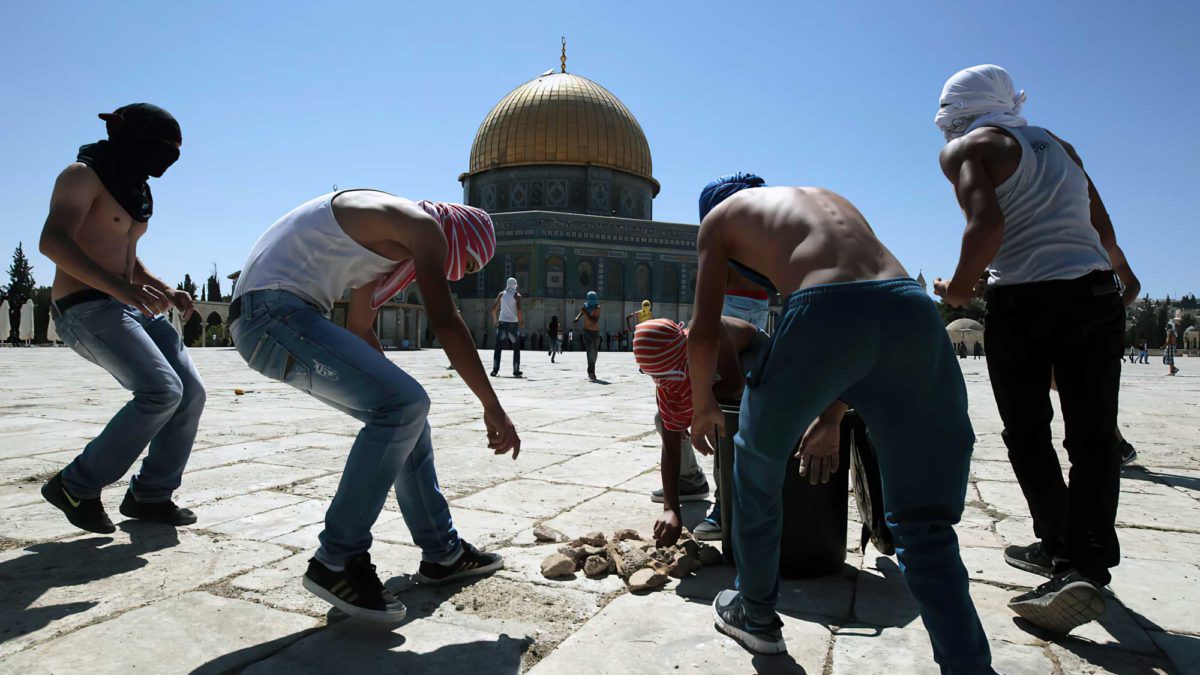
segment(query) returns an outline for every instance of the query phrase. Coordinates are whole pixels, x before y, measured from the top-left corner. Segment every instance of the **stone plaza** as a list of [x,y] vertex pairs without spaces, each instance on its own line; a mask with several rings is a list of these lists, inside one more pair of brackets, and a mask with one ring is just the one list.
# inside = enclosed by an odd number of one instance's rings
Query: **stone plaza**
[[[524,442],[519,460],[494,456],[486,447],[480,408],[440,350],[388,354],[428,388],[439,478],[462,536],[506,557],[505,570],[473,582],[426,588],[412,581],[420,557],[392,500],[374,528],[373,563],[409,608],[406,622],[391,628],[339,618],[299,583],[359,423],[313,399],[250,371],[232,349],[191,350],[209,391],[198,440],[177,499],[200,517],[195,527],[176,528],[121,520],[116,510],[127,483],[112,485],[103,498],[119,529],[106,537],[79,532],[40,497],[40,483],[64,466],[129,397],[110,376],[65,348],[0,349],[0,585],[0,673],[306,673],[351,672],[456,673],[727,673],[892,674],[937,672],[926,635],[894,558],[858,548],[859,525],[848,524],[847,562],[835,576],[782,582],[780,604],[789,654],[756,658],[712,628],[711,598],[734,581],[731,566],[710,567],[649,594],[630,594],[618,578],[547,580],[538,565],[557,545],[536,543],[532,529],[542,523],[570,536],[632,527],[647,536],[659,511],[647,494],[659,484],[654,388],[626,353],[601,353],[598,384],[587,381],[581,352],[566,353],[555,366],[537,352],[524,355],[526,379],[492,379]],[[1165,366],[1124,366],[1120,426],[1141,456],[1124,470],[1118,523],[1123,552],[1104,617],[1064,638],[1044,634],[1012,615],[1005,601],[1043,580],[1005,565],[1002,547],[1033,540],[1026,505],[1008,464],[984,360],[962,360],[977,441],[966,508],[958,533],[976,600],[1001,673],[1198,673],[1200,667],[1200,404],[1200,364],[1181,357],[1179,377],[1164,377]],[[706,503],[691,503],[684,512],[687,525],[702,519]],[[1061,447],[1062,419],[1055,419],[1055,438]]]

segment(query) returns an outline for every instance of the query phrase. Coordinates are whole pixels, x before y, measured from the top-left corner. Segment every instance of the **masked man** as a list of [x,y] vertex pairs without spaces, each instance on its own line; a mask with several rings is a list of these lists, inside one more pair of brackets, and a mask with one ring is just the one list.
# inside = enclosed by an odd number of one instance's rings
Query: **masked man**
[[50,310],[60,337],[77,353],[108,371],[123,386],[134,396],[69,465],[42,486],[43,497],[64,512],[71,523],[89,532],[112,533],[115,529],[100,500],[101,490],[120,479],[149,444],[149,451],[138,473],[134,475],[119,510],[124,516],[178,525],[195,523],[195,515],[172,501],[191,451],[205,401],[204,386],[179,336],[164,315],[170,307],[183,312],[185,321],[193,311],[192,298],[151,274],[135,252],[140,238],[147,230],[154,204],[147,178],[158,178],[178,159],[182,140],[180,126],[167,110],[139,102],[99,116],[106,122],[109,139],[81,147],[76,161],[59,174],[51,199],[50,211],[41,236],[40,251],[57,264]]
[[767,354],[750,373],[741,403],[739,430],[735,437],[733,537],[739,589],[722,591],[713,602],[716,627],[758,654],[786,651],[777,612],[783,482],[788,458],[799,438],[803,472],[824,483],[838,466],[842,413],[852,404],[870,430],[878,455],[888,525],[895,539],[898,559],[932,642],[934,658],[947,672],[990,673],[990,648],[973,604],[954,529],[963,511],[974,435],[967,412],[966,388],[948,337],[934,304],[871,230],[861,213],[843,197],[816,187],[756,187],[744,182],[711,207],[698,232],[698,282],[688,346],[693,408],[692,444],[707,455],[724,432],[725,418],[712,391],[722,340],[721,308],[730,264],[750,280],[785,295],[784,310]]
[[507,281],[505,290],[498,295],[491,311],[496,328],[496,338],[493,357],[493,368],[490,375],[498,376],[505,338],[511,343],[513,354],[513,377],[522,377],[520,366],[520,331],[524,325],[524,321],[517,279],[509,277]]
[[583,343],[587,354],[587,371],[589,379],[593,381],[597,380],[596,371],[596,363],[601,339],[599,331],[599,321],[601,313],[597,292],[592,291],[587,293],[584,305],[573,319],[573,323],[577,323],[582,316],[584,323]]
[[[373,190],[352,190],[328,194],[306,202],[281,218],[258,239],[242,271],[230,311],[231,329],[238,351],[252,369],[274,380],[283,381],[365,423],[350,450],[338,489],[327,511],[319,547],[302,581],[306,589],[348,614],[379,622],[397,622],[405,617],[405,607],[383,587],[370,560],[371,530],[394,483],[399,508],[422,557],[416,580],[425,583],[441,583],[494,571],[503,565],[499,555],[482,552],[459,538],[437,480],[428,415],[431,400],[420,384],[383,355],[374,327],[379,307],[415,280],[419,286],[431,327],[457,372],[482,404],[489,447],[497,454],[519,453],[520,440],[492,388],[469,331],[455,307],[448,282],[481,270],[495,252],[495,235],[490,217],[482,210],[455,204],[411,201]],[[346,289],[351,289],[346,330],[328,321],[329,310]]]
[[[1028,503],[1038,541],[1028,546],[1011,546],[1004,552],[1008,564],[1052,579],[1035,590],[1012,599],[1009,606],[1021,616],[1050,631],[1065,633],[1102,615],[1105,603],[1100,589],[1111,581],[1109,569],[1120,562],[1115,524],[1122,454],[1115,434],[1126,306],[1135,300],[1141,288],[1117,242],[1107,211],[1073,147],[1043,128],[1029,125],[1020,114],[1026,94],[1016,91],[1008,73],[997,65],[979,65],[956,73],[945,83],[935,121],[948,141],[940,156],[942,170],[953,186],[967,220],[958,267],[951,281],[935,280],[934,289],[950,305],[965,305],[980,274],[987,270],[986,360],[1012,466]],[[1048,392],[1052,374],[1056,377],[1065,426],[1065,445],[1071,461],[1070,485],[1065,484],[1049,429],[1053,413]]]

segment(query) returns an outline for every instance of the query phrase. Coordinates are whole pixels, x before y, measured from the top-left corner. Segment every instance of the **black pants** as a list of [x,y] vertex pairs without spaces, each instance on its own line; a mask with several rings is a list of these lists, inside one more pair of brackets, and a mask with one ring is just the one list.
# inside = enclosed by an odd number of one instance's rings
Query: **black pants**
[[585,330],[583,336],[583,340],[587,355],[587,371],[590,376],[595,376],[595,371],[598,351],[600,346],[601,338],[598,331]]
[[[1070,566],[1099,584],[1110,583],[1109,569],[1119,564],[1120,552],[1115,528],[1120,476],[1120,455],[1115,435],[1125,314],[1112,272],[1094,272],[1074,280],[1050,281],[994,288],[988,292],[985,335],[987,364],[995,397],[1005,427],[1004,438],[1012,467],[1028,503],[1036,534],[1051,555],[1070,561]],[[1069,486],[1063,481],[1061,468],[1051,439],[1050,422],[1053,416],[1049,391],[1052,373],[1056,379],[1065,427],[1065,446],[1071,464]]]
[[496,335],[496,341],[494,349],[493,372],[498,372],[500,367],[502,353],[506,340],[511,343],[513,351],[513,367],[514,373],[520,372],[520,351],[519,326],[517,322],[502,322],[497,322]]

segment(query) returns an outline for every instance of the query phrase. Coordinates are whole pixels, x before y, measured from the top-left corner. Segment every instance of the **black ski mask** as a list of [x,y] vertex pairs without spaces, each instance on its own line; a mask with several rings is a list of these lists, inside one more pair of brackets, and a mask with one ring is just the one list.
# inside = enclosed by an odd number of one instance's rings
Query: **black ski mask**
[[76,159],[94,169],[107,190],[136,221],[147,221],[153,213],[153,198],[147,181],[150,176],[159,177],[179,158],[180,152],[177,146],[182,140],[179,124],[167,111],[148,103],[136,103],[121,107],[112,113],[103,113],[98,116],[105,121],[109,140],[82,146]]

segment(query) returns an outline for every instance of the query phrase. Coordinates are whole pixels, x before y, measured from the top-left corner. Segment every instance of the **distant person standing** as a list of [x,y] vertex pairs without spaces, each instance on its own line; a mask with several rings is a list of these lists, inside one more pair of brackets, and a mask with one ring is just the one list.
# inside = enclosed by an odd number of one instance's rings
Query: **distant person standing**
[[643,301],[640,309],[626,315],[626,328],[632,333],[636,325],[654,318],[652,308],[651,301],[647,299]]
[[547,329],[547,337],[549,350],[548,354],[554,364],[556,355],[562,351],[561,344],[559,320],[557,315],[553,315]]
[[974,359],[978,359],[985,354],[983,348],[981,341],[974,344]]
[[[1007,71],[995,65],[980,65],[957,72],[945,83],[935,121],[948,140],[939,160],[967,219],[959,263],[952,280],[936,279],[933,290],[951,306],[965,306],[982,271],[988,270],[986,341],[989,376],[1004,427],[1009,459],[1030,509],[1038,542],[1006,548],[1005,559],[1012,566],[1047,577],[1051,580],[1009,602],[1011,610],[1044,629],[1063,634],[1102,615],[1105,606],[1104,589],[1121,557],[1115,524],[1120,484],[1120,454],[1115,433],[1125,321],[1124,305],[1135,299],[1140,287],[1116,241],[1113,224],[1075,149],[1045,129],[1028,125],[1020,113],[1026,94],[1017,92]],[[1057,374],[1071,466],[1069,485],[1065,483],[1051,436],[1052,409],[1047,385],[1053,372]]]
[[494,349],[492,376],[498,376],[505,339],[511,344],[513,349],[513,377],[523,377],[520,366],[521,339],[520,330],[524,325],[524,321],[517,279],[510,277],[507,281],[506,289],[497,296],[492,308],[492,316],[496,326],[496,341]]
[[1176,375],[1179,370],[1175,367],[1174,358],[1176,339],[1175,327],[1172,323],[1168,323],[1166,327],[1166,332],[1164,346],[1164,362],[1168,367],[1168,375],[1172,376]]
[[1148,345],[1145,341],[1141,346],[1139,354],[1137,363],[1142,364],[1148,364]]
[[595,371],[598,351],[600,347],[601,338],[599,330],[600,306],[598,302],[598,296],[596,292],[592,291],[587,293],[585,303],[572,322],[576,323],[584,317],[584,328],[583,341],[587,356],[587,371],[589,379],[593,381],[597,379]]

